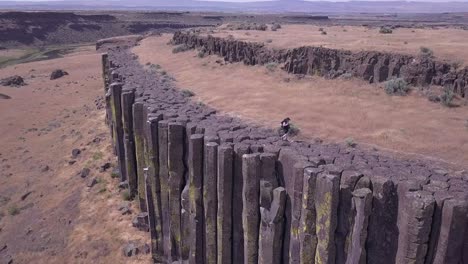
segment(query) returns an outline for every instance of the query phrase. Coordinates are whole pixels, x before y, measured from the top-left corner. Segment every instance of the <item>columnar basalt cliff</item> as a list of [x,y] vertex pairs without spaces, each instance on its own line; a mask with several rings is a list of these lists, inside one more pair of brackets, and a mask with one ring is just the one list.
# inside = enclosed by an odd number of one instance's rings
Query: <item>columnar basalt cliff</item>
[[438,85],[446,87],[462,97],[468,97],[468,67],[460,70],[454,69],[449,63],[437,61],[424,56],[418,57],[407,55],[369,51],[353,52],[344,50],[332,49],[321,47],[303,47],[288,49],[271,49],[260,43],[255,43],[209,36],[204,36],[188,31],[184,32],[180,31],[174,34],[173,40],[174,44],[184,44],[191,48],[203,49],[209,54],[215,54],[223,57],[228,62],[242,62],[248,65],[265,64],[271,62],[276,62],[284,64],[284,70],[290,73],[299,74],[319,75],[331,78],[335,78],[347,73],[370,82],[381,82],[398,77],[405,79],[408,83],[417,86]]
[[[461,171],[456,172],[438,167],[431,162],[420,160],[399,160],[377,151],[367,151],[340,145],[303,142],[285,142],[273,131],[247,124],[237,119],[219,114],[213,109],[191,101],[160,76],[145,70],[129,51],[111,47],[103,57],[103,70],[107,102],[107,121],[114,139],[114,146],[120,165],[121,181],[128,181],[131,191],[143,211],[148,211],[153,260],[160,263],[354,263],[468,263],[468,173]],[[211,39],[208,43],[227,56],[238,56],[235,60],[244,59],[251,63],[265,62],[257,51],[263,49],[252,44]],[[203,39],[192,37],[193,41],[198,40],[202,46]]]

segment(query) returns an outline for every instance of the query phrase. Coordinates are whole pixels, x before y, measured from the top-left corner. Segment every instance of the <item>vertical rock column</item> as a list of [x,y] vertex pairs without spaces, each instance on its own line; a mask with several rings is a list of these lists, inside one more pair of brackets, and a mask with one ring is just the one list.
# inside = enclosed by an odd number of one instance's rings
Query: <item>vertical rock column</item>
[[144,177],[143,169],[145,168],[144,151],[144,128],[146,124],[145,110],[142,102],[136,102],[133,106],[133,127],[134,131],[135,151],[136,160],[137,168],[137,182],[138,200],[141,212],[145,212],[147,211],[146,207]]
[[170,225],[169,202],[169,183],[168,160],[168,121],[164,120],[158,122],[158,142],[159,148],[158,147],[159,158],[159,177],[161,189],[161,199],[162,225],[163,243],[164,255],[167,263],[170,259],[171,254],[170,251]]
[[317,217],[316,220],[316,230],[318,242],[317,244],[315,256],[315,263],[326,264],[335,264],[335,255],[336,251],[335,244],[335,232],[337,225],[337,213],[339,198],[339,186],[340,180],[338,176],[326,174],[321,174],[317,177],[315,204]]
[[286,190],[282,187],[278,187],[273,190],[272,201],[268,209],[264,207],[260,207],[261,223],[259,233],[259,250],[258,263],[263,263],[280,264],[282,260],[282,250],[284,219],[284,213],[286,197]]
[[108,86],[108,79],[107,75],[108,69],[108,55],[107,53],[103,53],[101,56],[102,72],[102,78],[104,86],[104,92],[107,92]]
[[315,259],[315,253],[317,245],[316,222],[315,197],[316,197],[316,185],[319,169],[315,168],[306,168],[304,172],[303,187],[303,192],[302,209],[300,223],[300,253],[301,263],[314,263]]
[[172,261],[181,260],[182,256],[181,251],[182,247],[181,226],[181,195],[184,182],[184,175],[185,171],[184,162],[184,146],[185,128],[182,124],[176,123],[170,123],[168,129],[168,159],[169,181],[169,198],[170,220],[170,242]]
[[160,257],[163,253],[162,228],[161,224],[162,220],[160,188],[159,171],[158,144],[158,122],[162,119],[162,115],[161,115],[148,118],[145,135],[145,146],[146,150],[145,163],[147,167],[145,182],[148,186],[145,188],[147,193],[146,198],[149,218],[149,222],[151,233],[152,250],[154,261],[161,261]]
[[372,213],[370,216],[368,229],[367,248],[367,253],[368,263],[374,263],[391,264],[395,263],[395,259],[397,250],[398,236],[397,218],[398,216],[398,200],[396,187],[392,181],[386,177],[378,176],[372,179],[373,192]]
[[372,201],[372,191],[366,188],[362,188],[354,191],[352,201],[352,208],[354,217],[352,229],[350,234],[350,238],[349,247],[347,251],[346,264],[367,264],[366,254],[366,250],[367,230],[370,213],[371,215]]
[[190,137],[189,142],[188,162],[189,176],[189,189],[190,211],[190,251],[189,264],[195,264],[204,263],[204,249],[203,245],[204,233],[204,228],[203,195],[203,152],[204,134],[195,134]]
[[302,162],[297,162],[293,167],[292,192],[292,215],[291,228],[289,250],[289,263],[301,263],[300,244],[300,225],[301,213],[303,205],[302,202],[304,179],[304,171],[306,164]]
[[122,114],[123,118],[124,138],[124,145],[126,169],[126,175],[127,177],[130,195],[131,197],[135,197],[137,194],[137,176],[136,165],[135,148],[133,128],[133,115],[134,91],[128,91],[123,93],[122,94]]
[[232,253],[233,263],[244,263],[244,235],[242,223],[242,214],[243,208],[242,195],[243,185],[242,166],[243,162],[242,160],[242,156],[249,153],[249,146],[244,144],[239,144],[234,146],[234,164],[233,187],[233,202],[232,206],[233,228],[233,251]]
[[233,191],[232,187],[233,177],[233,148],[229,145],[221,145],[218,150],[218,161],[217,198],[218,202],[217,217],[217,235],[218,263],[228,264],[232,263],[232,196]]
[[204,240],[204,247],[205,263],[210,264],[217,264],[217,198],[217,160],[218,144],[214,142],[209,142],[205,144],[204,157],[204,167],[203,190],[204,218],[205,223]]
[[402,214],[399,220],[398,225],[399,229],[398,248],[396,259],[396,263],[409,263],[420,264],[424,263],[425,257],[427,252],[435,201],[431,193],[421,191],[414,192],[407,192],[404,198],[405,204],[400,204],[401,208],[398,210]]
[[463,248],[465,240],[465,235],[468,230],[468,201],[465,199],[451,199],[444,202],[442,213],[441,230],[440,228],[439,240],[435,251],[434,262],[432,263],[466,263],[463,259]]
[[247,154],[243,156],[242,172],[243,176],[243,189],[242,193],[243,197],[243,206],[242,219],[244,234],[244,263],[251,264],[258,264],[258,251],[259,227],[260,217],[259,200],[261,169],[260,157],[259,154]]
[[122,92],[122,84],[118,83],[114,83],[110,85],[111,98],[110,103],[112,114],[112,119],[114,139],[114,145],[118,159],[120,174],[120,180],[125,182],[126,178],[125,156],[124,143],[124,134],[122,118],[121,96]]

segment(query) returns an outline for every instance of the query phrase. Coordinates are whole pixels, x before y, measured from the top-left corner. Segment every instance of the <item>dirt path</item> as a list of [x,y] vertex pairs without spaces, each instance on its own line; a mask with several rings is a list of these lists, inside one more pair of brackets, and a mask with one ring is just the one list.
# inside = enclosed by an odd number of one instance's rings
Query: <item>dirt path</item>
[[173,47],[166,44],[171,37],[166,35],[162,37],[153,37],[143,40],[140,46],[134,48],[134,52],[138,55],[142,64],[152,63],[158,64],[171,75],[175,77],[180,88],[192,90],[196,94],[195,98],[227,113],[275,128],[279,125],[279,121],[288,116],[296,123],[305,137],[319,137],[327,141],[344,142],[348,137],[359,143],[392,150],[400,153],[419,154],[429,158],[451,162],[464,167],[468,165],[468,107],[447,108],[416,95],[402,97],[388,96],[381,90],[370,84],[357,80],[328,80],[318,77],[312,77],[300,80],[278,69],[270,71],[260,66],[251,67],[240,64],[219,65],[220,57],[212,56],[198,59],[196,50],[173,54]]
[[[100,55],[94,52],[91,46],[63,58],[17,65],[5,68],[0,71],[0,78],[16,74],[23,76],[28,85],[17,88],[0,86],[0,93],[8,95],[11,99],[0,99],[0,260],[0,264],[12,258],[14,263],[150,263],[148,254],[126,259],[122,254],[122,246],[130,240],[138,240],[142,243],[148,243],[149,234],[135,230],[131,225],[132,219],[137,212],[136,205],[130,205],[134,212],[130,215],[123,215],[117,209],[123,202],[118,185],[118,180],[113,178],[112,167],[103,172],[99,171],[101,166],[108,162],[115,166],[115,159],[112,154],[108,129],[104,124],[103,86],[101,76]],[[50,73],[57,68],[65,69],[69,75],[53,81],[49,79]],[[87,177],[83,178],[78,175],[84,167],[91,170]],[[77,158],[72,158],[71,153],[74,148],[82,150]],[[98,183],[90,188],[86,186],[94,177]]]

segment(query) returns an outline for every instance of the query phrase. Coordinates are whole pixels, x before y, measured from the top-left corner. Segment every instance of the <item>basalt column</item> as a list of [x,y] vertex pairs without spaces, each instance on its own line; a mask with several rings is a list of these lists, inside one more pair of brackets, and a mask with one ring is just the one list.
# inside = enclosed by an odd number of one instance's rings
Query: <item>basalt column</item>
[[272,192],[272,199],[270,204],[266,207],[261,207],[260,209],[261,221],[259,233],[259,263],[263,263],[280,264],[282,260],[281,256],[282,254],[282,247],[284,227],[284,213],[286,197],[286,190],[282,187],[277,187]]
[[232,251],[233,259],[233,263],[244,263],[244,233],[242,223],[242,213],[243,209],[242,194],[243,185],[242,166],[243,162],[242,159],[242,155],[250,153],[249,145],[243,144],[238,144],[234,146],[234,164],[233,187],[233,202],[232,207],[233,227],[233,253]]
[[411,263],[420,264],[424,263],[425,257],[427,252],[434,208],[435,201],[433,197],[430,193],[422,191],[417,191],[415,192],[406,192],[401,195],[405,195],[401,201],[404,201],[404,204],[399,204],[400,208],[399,211],[401,215],[398,221],[399,232],[398,245],[398,249],[396,259],[396,263]]
[[251,264],[258,264],[258,251],[260,215],[259,201],[260,187],[261,168],[260,155],[258,154],[249,154],[243,155],[242,173],[243,175],[243,189],[242,193],[243,197],[243,206],[242,219],[244,234],[244,263]]
[[169,194],[170,228],[170,242],[172,260],[182,260],[182,245],[183,241],[181,235],[182,226],[181,225],[181,195],[184,184],[184,175],[185,171],[184,160],[184,146],[185,128],[182,124],[176,123],[170,123],[168,129],[168,159],[169,181]]
[[209,142],[205,144],[204,157],[204,167],[203,190],[204,217],[205,225],[204,238],[205,263],[210,264],[217,264],[217,160],[218,144],[214,142]]
[[133,111],[134,95],[134,91],[127,91],[122,94],[122,110],[124,133],[124,146],[125,154],[126,172],[129,188],[130,196],[134,198],[137,194],[137,169],[135,153],[135,148],[133,128]]
[[118,83],[114,83],[110,85],[110,92],[111,98],[110,104],[112,111],[112,119],[114,139],[114,145],[118,159],[120,174],[120,180],[123,181],[127,180],[126,174],[125,159],[124,138],[124,134],[122,118],[121,96],[122,92],[122,84]]
[[162,227],[161,225],[162,221],[160,195],[159,165],[158,150],[158,122],[162,119],[162,115],[158,115],[149,117],[145,129],[145,163],[147,166],[147,178],[144,180],[147,185],[145,189],[147,193],[146,198],[152,242],[152,251],[154,259],[160,261],[158,257],[163,254]]
[[190,211],[190,252],[189,263],[194,264],[205,263],[204,258],[204,247],[203,243],[204,237],[204,222],[203,199],[203,156],[204,134],[195,134],[190,137],[189,142],[188,164],[189,174],[189,189]]
[[337,225],[337,214],[339,198],[339,186],[340,178],[337,176],[329,174],[320,174],[317,179],[316,188],[315,204],[316,210],[316,230],[318,242],[317,244],[315,256],[315,263],[326,264],[335,264],[335,259],[336,248],[335,245],[335,233]]
[[227,264],[232,263],[232,200],[233,164],[233,148],[229,145],[221,145],[218,150],[218,171],[217,190],[218,194],[217,227],[217,237],[218,259],[218,263]]
[[320,170],[317,168],[306,168],[304,172],[303,186],[303,190],[302,209],[300,223],[300,232],[299,236],[300,240],[300,253],[301,263],[314,263],[315,259],[315,253],[317,245],[316,224],[316,214],[315,205],[316,187],[317,177]]
[[170,249],[170,225],[169,202],[169,183],[168,160],[168,121],[164,120],[158,122],[158,141],[159,149],[158,147],[159,159],[159,177],[161,189],[161,207],[162,225],[163,243],[164,255],[167,261],[169,261],[171,256]]
[[146,121],[144,105],[142,102],[136,102],[133,106],[133,127],[134,131],[135,147],[137,170],[137,182],[138,200],[141,212],[146,212],[145,185],[143,169],[145,168],[144,151],[145,153],[144,144],[144,128],[146,124]]

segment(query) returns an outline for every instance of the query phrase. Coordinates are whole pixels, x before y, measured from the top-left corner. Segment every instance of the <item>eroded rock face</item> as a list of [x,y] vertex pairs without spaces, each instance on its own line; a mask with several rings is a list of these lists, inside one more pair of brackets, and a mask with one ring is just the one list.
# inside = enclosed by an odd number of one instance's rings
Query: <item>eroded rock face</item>
[[318,47],[303,47],[288,49],[270,49],[259,43],[247,42],[210,36],[202,36],[188,32],[175,32],[173,39],[174,44],[184,44],[192,48],[202,48],[209,54],[215,54],[223,57],[226,62],[243,62],[247,65],[265,64],[271,62],[276,62],[284,64],[283,69],[289,73],[300,74],[318,75],[330,78],[336,78],[346,74],[361,78],[371,83],[383,82],[395,78],[402,78],[411,85],[419,86],[438,85],[449,87],[457,94],[462,97],[466,97],[468,93],[468,67],[457,71],[448,63],[436,61],[428,57],[423,57],[374,51],[366,51],[356,52]]
[[27,85],[26,84],[21,76],[15,75],[14,76],[8,77],[0,80],[0,84],[3,86],[7,86],[16,87]]
[[56,69],[58,70],[55,70],[51,73],[50,80],[54,80],[62,77],[69,74],[65,71],[60,69]]

